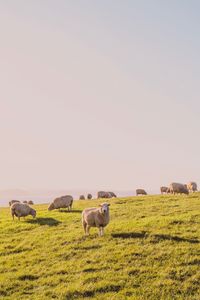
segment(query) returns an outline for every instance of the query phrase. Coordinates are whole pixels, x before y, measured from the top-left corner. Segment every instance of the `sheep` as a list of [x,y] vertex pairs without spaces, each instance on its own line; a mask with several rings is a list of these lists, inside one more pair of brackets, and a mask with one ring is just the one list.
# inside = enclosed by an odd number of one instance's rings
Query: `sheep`
[[102,203],[99,208],[87,208],[83,210],[82,215],[82,223],[85,234],[85,235],[89,235],[89,231],[91,227],[97,227],[99,230],[99,236],[103,236],[104,232],[104,227],[108,225],[110,219],[109,214],[109,208],[110,204],[108,203]]
[[13,200],[9,201],[9,206],[10,206],[15,203],[20,203],[20,201],[18,200]]
[[35,210],[27,205],[28,204],[18,203],[13,203],[10,209],[11,209],[11,214],[14,221],[14,216],[18,217],[18,219],[19,221],[21,217],[26,217],[24,216],[32,215],[34,219],[36,216],[36,210]]
[[79,200],[85,200],[85,196],[84,195],[80,195]]
[[97,198],[107,198],[109,197],[106,197],[107,193],[108,192],[103,191],[99,191],[97,194]]
[[88,201],[89,200],[92,199],[92,194],[89,193],[87,196]]
[[146,191],[143,189],[136,189],[136,193],[137,197],[139,195],[147,195]]
[[181,193],[186,194],[187,194],[188,196],[189,192],[187,188],[187,185],[179,183],[173,183],[175,182],[171,183],[169,187],[170,191],[170,193],[174,194],[178,193],[183,194]]
[[28,203],[30,205],[34,205],[34,202],[31,200],[29,200]]
[[161,186],[160,189],[161,194],[165,193],[169,193],[169,188],[164,186]]
[[197,190],[197,184],[194,182],[189,182],[187,185],[187,187],[188,191],[192,192],[196,192]]
[[100,191],[99,191],[97,195],[97,198],[111,198],[116,197],[116,194],[112,192]]
[[50,211],[56,209],[64,208],[68,208],[68,211],[72,209],[73,199],[74,198],[70,195],[65,195],[67,196],[62,196],[55,199],[53,201],[49,206],[48,209]]
[[110,196],[110,198],[114,198],[112,197],[116,198],[118,196],[113,192],[108,192]]

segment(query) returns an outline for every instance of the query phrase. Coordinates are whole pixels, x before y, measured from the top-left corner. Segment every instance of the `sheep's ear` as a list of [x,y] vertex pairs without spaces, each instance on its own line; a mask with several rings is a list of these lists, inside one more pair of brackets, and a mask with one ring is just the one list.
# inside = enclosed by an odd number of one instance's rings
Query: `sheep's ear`
[[99,207],[102,207],[102,204],[99,204]]

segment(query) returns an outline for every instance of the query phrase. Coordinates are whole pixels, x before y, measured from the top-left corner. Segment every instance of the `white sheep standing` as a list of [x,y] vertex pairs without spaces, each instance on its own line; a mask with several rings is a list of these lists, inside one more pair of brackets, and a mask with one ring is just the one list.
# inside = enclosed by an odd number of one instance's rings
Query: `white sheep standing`
[[103,236],[104,232],[104,226],[105,228],[108,224],[110,219],[109,212],[109,208],[110,204],[108,203],[102,203],[99,208],[87,208],[83,210],[82,215],[82,224],[86,235],[89,235],[89,231],[91,227],[97,227],[99,230],[99,235],[102,236]]

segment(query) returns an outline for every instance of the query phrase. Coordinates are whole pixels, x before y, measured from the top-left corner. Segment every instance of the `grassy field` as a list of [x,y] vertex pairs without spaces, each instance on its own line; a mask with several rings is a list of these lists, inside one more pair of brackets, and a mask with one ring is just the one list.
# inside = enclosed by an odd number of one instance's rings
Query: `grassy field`
[[9,208],[0,208],[0,299],[44,299],[107,299],[111,300],[126,299],[171,299],[200,299],[200,194],[196,193],[189,196],[153,196],[122,198],[112,199],[110,208],[111,220],[105,231],[105,237],[98,237],[96,229],[91,229],[90,237],[84,237],[80,220],[82,208],[99,205],[100,200],[80,201],[75,202],[73,212],[57,211],[47,212],[47,205],[34,205],[37,212],[37,220],[30,217],[20,221],[11,219]]

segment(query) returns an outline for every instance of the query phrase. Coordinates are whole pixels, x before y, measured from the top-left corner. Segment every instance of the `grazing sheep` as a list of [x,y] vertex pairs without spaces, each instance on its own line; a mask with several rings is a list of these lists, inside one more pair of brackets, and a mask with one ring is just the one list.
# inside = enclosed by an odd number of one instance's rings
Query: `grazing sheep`
[[170,192],[168,187],[162,186],[160,188],[161,194],[165,193],[169,193]]
[[170,192],[170,188],[168,186],[167,193],[168,194],[172,193]]
[[72,209],[73,199],[74,198],[70,195],[65,195],[67,196],[62,196],[55,199],[53,201],[49,206],[48,209],[50,211],[56,209],[64,208],[68,208],[68,211]]
[[186,185],[185,184],[177,183],[171,183],[169,187],[170,191],[170,193],[175,194],[180,193],[180,194],[184,193],[182,194],[187,194],[188,196],[189,192]]
[[18,200],[13,200],[9,201],[9,206],[10,206],[15,203],[20,203],[20,201]]
[[102,236],[103,236],[104,232],[104,227],[108,225],[109,221],[109,208],[110,204],[108,203],[102,203],[99,208],[87,208],[83,210],[82,215],[82,224],[86,235],[89,235],[89,231],[91,227],[97,227],[99,230],[99,235]]
[[92,194],[89,193],[87,196],[88,201],[89,200],[92,199]]
[[116,198],[118,196],[113,192],[108,192],[110,196],[110,198]]
[[31,200],[29,200],[28,203],[30,205],[34,205],[34,202]]
[[113,192],[99,191],[97,195],[97,198],[109,198],[116,197],[116,196]]
[[34,219],[36,216],[36,211],[32,208],[27,205],[28,204],[18,203],[13,203],[10,209],[11,209],[11,214],[14,221],[14,216],[18,217],[18,219],[19,221],[21,217],[25,217],[29,215],[32,215]]
[[194,182],[190,182],[187,184],[187,188],[189,192],[196,192],[197,190],[197,184]]
[[84,195],[80,195],[79,200],[85,200],[85,196]]
[[107,193],[103,191],[99,191],[97,194],[97,198],[106,198],[106,195]]
[[139,195],[147,195],[146,191],[143,189],[136,189],[136,193],[137,197]]

